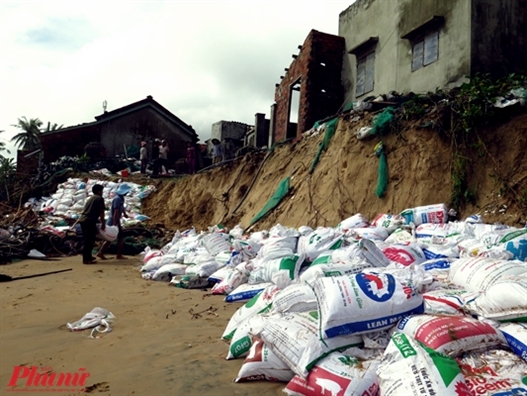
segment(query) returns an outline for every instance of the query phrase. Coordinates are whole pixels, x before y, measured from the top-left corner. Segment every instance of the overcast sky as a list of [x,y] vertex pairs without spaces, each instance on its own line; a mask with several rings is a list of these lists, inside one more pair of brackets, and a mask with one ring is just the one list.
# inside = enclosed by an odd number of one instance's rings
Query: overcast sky
[[293,0],[243,1],[79,1],[75,0],[53,1],[0,1],[0,130],[6,130],[0,136],[4,142],[18,132],[12,125],[22,116],[67,126],[94,121],[94,116],[102,114],[105,99],[110,111],[142,99],[149,95],[196,130],[202,142],[210,137],[211,125],[220,120],[254,123],[254,114],[260,112],[269,117],[269,109],[273,102],[276,85],[311,29],[337,35],[339,14],[354,1],[297,1]]

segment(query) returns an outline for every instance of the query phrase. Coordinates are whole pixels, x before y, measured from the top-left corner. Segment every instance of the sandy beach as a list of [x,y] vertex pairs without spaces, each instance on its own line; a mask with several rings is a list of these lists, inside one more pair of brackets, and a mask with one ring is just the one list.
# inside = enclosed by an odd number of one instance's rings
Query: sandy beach
[[[162,282],[144,281],[137,270],[140,263],[138,256],[124,261],[113,260],[93,265],[82,265],[80,255],[47,261],[27,260],[0,267],[0,272],[14,277],[68,268],[72,271],[29,279],[0,283],[1,312],[0,327],[0,394],[32,395],[37,394],[83,394],[78,390],[73,392],[54,390],[43,392],[33,387],[26,387],[26,379],[19,379],[15,387],[8,386],[16,366],[36,366],[39,370],[60,373],[79,373],[82,367],[88,375],[85,392],[111,395],[280,395],[285,384],[264,382],[239,384],[233,382],[244,360],[225,361],[228,345],[220,337],[231,316],[240,305],[225,303],[222,296],[212,296],[203,291],[179,289]],[[106,308],[116,316],[112,331],[94,339],[89,337],[90,331],[70,332],[65,325],[77,320],[95,307]],[[188,311],[203,312],[211,307],[215,314],[202,313],[197,319]]]

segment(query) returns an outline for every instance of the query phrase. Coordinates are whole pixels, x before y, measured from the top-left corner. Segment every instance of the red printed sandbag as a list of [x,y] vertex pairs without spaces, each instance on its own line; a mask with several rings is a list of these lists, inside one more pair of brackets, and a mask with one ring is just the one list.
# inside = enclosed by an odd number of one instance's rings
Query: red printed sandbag
[[297,375],[292,379],[284,390],[285,393],[291,396],[318,396],[322,395],[341,396],[349,395],[352,396],[377,396],[379,389],[379,383],[376,372],[380,360],[361,361],[355,357],[342,353],[334,352],[316,364],[305,379]]
[[464,303],[463,296],[467,294],[467,290],[435,290],[423,293],[424,305],[424,312],[425,314],[466,316],[466,314],[463,309]]
[[212,294],[224,294],[228,295],[240,285],[247,282],[248,278],[246,274],[239,271],[233,268],[225,277],[225,278],[218,283],[214,285],[211,290]]
[[470,353],[457,360],[469,388],[474,396],[520,396],[527,395],[527,363],[513,353],[503,350],[496,349],[480,353]]
[[163,252],[159,250],[150,250],[150,248],[147,248],[147,250],[143,260],[143,264],[147,264],[149,260],[155,257],[158,257],[163,255]]
[[234,382],[267,381],[288,382],[294,377],[294,373],[272,350],[268,348],[262,340],[253,336],[251,348]]
[[396,262],[405,266],[408,266],[414,264],[421,264],[427,260],[421,248],[417,244],[413,243],[407,244],[397,244],[391,245],[382,249],[385,256],[392,261]]
[[446,316],[422,315],[414,315],[409,317],[402,319],[394,330],[408,335],[435,351],[451,356],[456,356],[463,352],[508,345],[502,333],[489,324],[468,317]]

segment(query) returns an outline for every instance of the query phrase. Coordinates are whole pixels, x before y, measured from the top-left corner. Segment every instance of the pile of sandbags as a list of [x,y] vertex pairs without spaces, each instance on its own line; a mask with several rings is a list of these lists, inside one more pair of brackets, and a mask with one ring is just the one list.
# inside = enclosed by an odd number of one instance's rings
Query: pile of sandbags
[[[26,204],[27,207],[32,207],[34,211],[44,212],[51,216],[59,216],[64,218],[77,219],[82,211],[86,201],[92,194],[91,190],[94,184],[99,184],[104,186],[103,196],[108,210],[112,201],[118,188],[122,183],[90,179],[86,182],[78,178],[70,178],[65,182],[59,185],[57,191],[50,197],[45,197],[39,200],[32,198]],[[128,219],[122,219],[123,225],[130,223],[136,223],[148,219],[141,211],[141,201],[156,190],[153,185],[143,186],[135,183],[127,182],[125,183],[132,188],[125,198],[125,206],[126,210],[129,215]],[[110,214],[107,209],[106,218]]]
[[171,243],[157,251],[145,251],[142,274],[145,279],[163,280],[178,284],[183,276],[200,276],[216,283],[211,292],[226,295],[226,301],[243,303],[230,320],[222,336],[229,344],[227,359],[246,358],[235,381],[271,380],[287,383],[284,392],[292,395],[527,395],[527,297],[527,230],[500,225],[483,224],[477,215],[463,221],[449,222],[444,204],[403,210],[400,214],[381,214],[370,222],[358,213],[334,227],[292,228],[277,225],[269,230],[245,235],[239,226],[230,231],[215,227],[199,234],[193,229],[175,235]]

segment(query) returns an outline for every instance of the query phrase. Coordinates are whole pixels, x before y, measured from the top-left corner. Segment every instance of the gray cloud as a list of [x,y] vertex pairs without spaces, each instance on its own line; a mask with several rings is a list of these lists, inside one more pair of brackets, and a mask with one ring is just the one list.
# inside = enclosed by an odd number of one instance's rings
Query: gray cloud
[[73,18],[52,17],[46,21],[46,25],[27,30],[20,38],[20,44],[43,47],[48,49],[69,51],[76,50],[93,40],[96,36],[89,21],[81,17]]

